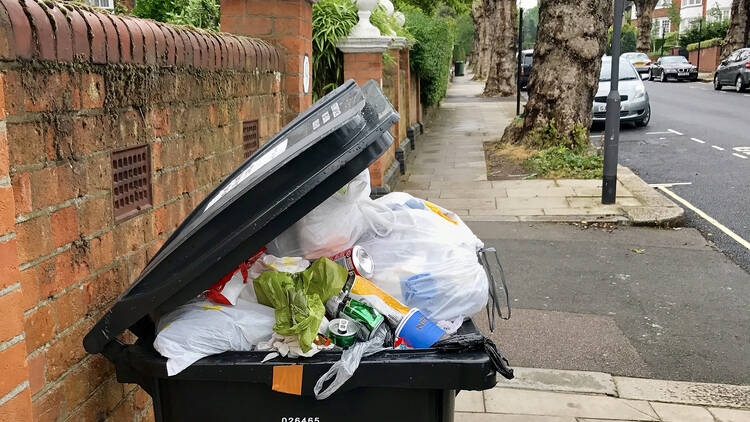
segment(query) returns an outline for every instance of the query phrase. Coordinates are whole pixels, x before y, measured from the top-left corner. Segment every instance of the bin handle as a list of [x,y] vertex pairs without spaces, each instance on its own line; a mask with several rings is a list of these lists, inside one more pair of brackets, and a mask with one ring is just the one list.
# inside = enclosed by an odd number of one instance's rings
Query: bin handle
[[[486,307],[490,331],[494,332],[495,313],[503,320],[508,320],[511,316],[511,306],[509,296],[509,292],[505,278],[503,268],[496,249],[492,247],[483,248],[478,251],[478,257],[485,270],[488,278],[489,292],[488,302]],[[501,281],[505,295],[505,299],[507,310],[506,316],[504,317],[498,297],[496,282],[492,271],[491,262],[487,255],[494,254],[494,260],[497,265]]]

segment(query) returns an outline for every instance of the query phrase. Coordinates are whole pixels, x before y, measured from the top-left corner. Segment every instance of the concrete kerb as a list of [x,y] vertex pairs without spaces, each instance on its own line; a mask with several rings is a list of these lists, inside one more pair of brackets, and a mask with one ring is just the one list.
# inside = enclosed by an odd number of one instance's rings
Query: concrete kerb
[[684,215],[684,210],[679,206],[650,186],[628,168],[624,166],[618,165],[618,179],[626,189],[628,189],[642,205],[640,206],[623,206],[622,209],[626,213],[629,223],[633,225],[648,226],[663,226],[667,227],[677,225],[682,219]]

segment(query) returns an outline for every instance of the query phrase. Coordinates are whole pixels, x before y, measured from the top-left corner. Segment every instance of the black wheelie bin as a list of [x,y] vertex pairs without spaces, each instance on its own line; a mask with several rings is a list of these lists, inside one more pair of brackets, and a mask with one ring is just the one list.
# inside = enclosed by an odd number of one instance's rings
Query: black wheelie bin
[[[152,398],[157,422],[214,421],[269,421],[282,422],[383,421],[395,419],[416,422],[452,421],[457,390],[484,390],[496,385],[496,366],[487,351],[477,347],[386,351],[364,358],[353,377],[328,399],[317,401],[312,390],[316,382],[341,356],[341,352],[324,351],[311,358],[261,361],[267,352],[230,352],[203,358],[175,376],[167,376],[166,359],[154,350],[155,320],[197,296],[372,164],[394,141],[388,130],[400,117],[373,80],[361,87],[349,80],[291,122],[230,175],[180,225],[145,268],[136,281],[83,339],[88,353],[100,353],[114,363],[119,382],[139,384]],[[272,391],[275,365],[302,365],[301,396]],[[137,337],[135,344],[125,344],[117,337],[127,329]],[[479,333],[471,321],[466,322],[457,334]]]

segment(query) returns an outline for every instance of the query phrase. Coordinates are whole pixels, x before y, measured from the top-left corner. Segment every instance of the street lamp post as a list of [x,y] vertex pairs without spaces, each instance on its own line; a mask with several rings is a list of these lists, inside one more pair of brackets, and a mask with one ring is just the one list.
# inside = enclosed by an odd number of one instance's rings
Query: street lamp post
[[517,97],[516,112],[517,116],[520,116],[521,85],[522,51],[522,42],[523,20],[523,8],[519,6],[519,21],[518,34],[517,57]]
[[616,190],[620,116],[620,105],[621,101],[618,89],[619,85],[619,66],[621,46],[621,35],[624,4],[624,0],[614,0],[614,16],[611,53],[612,53],[611,67],[610,90],[607,98],[605,132],[602,197],[602,204],[614,204],[616,199]]

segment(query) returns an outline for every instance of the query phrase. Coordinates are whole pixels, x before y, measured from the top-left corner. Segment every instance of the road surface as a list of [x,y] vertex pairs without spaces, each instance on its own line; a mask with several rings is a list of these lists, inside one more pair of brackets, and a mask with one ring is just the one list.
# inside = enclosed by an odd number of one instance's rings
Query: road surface
[[[651,123],[645,128],[636,128],[626,124],[622,126],[619,162],[632,169],[650,184],[676,184],[667,189],[685,201],[679,204],[686,209],[686,225],[697,229],[743,268],[750,271],[750,202],[750,93],[737,93],[726,88],[716,92],[711,84],[699,82],[645,82],[652,109]],[[597,137],[602,131],[593,131],[592,135]],[[727,231],[717,228],[717,224],[725,226]],[[695,209],[704,212],[702,216]]]

